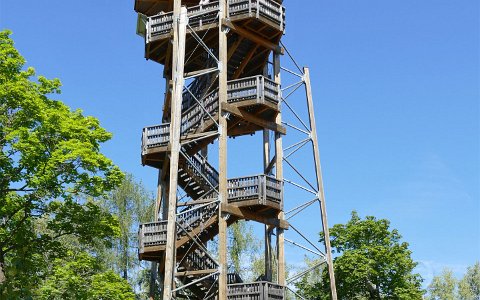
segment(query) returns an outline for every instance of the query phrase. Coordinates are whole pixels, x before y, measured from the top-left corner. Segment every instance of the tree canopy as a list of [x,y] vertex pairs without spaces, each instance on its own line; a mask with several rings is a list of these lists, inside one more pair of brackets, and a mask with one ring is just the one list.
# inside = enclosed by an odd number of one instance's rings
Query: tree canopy
[[68,254],[68,259],[55,259],[53,262],[53,269],[51,273],[43,283],[36,294],[36,298],[41,300],[60,299],[75,299],[79,300],[98,299],[121,300],[135,300],[135,295],[131,288],[124,279],[111,270],[105,270],[101,261],[84,252],[76,253],[70,251]]
[[25,60],[15,48],[9,31],[1,31],[0,36],[0,222],[0,297],[5,294],[28,298],[29,291],[34,290],[47,274],[46,264],[57,258],[65,257],[68,247],[61,243],[62,237],[72,236],[85,248],[99,239],[107,243],[119,233],[118,222],[110,213],[104,211],[90,198],[100,196],[117,185],[123,177],[123,173],[114,163],[100,152],[100,145],[110,139],[112,135],[100,126],[96,118],[83,115],[80,110],[72,110],[60,101],[48,98],[51,94],[59,94],[61,84],[58,79],[48,79],[42,76],[35,77],[35,70],[30,67],[25,69]]
[[428,291],[429,295],[426,298],[430,300],[453,300],[457,299],[456,292],[457,279],[454,276],[452,271],[448,269],[444,269],[440,275],[434,277],[432,281],[428,287]]
[[473,266],[468,267],[466,273],[462,279],[458,280],[455,277],[452,270],[445,268],[442,273],[434,277],[428,287],[428,293],[426,297],[427,300],[480,300],[480,262],[476,262]]
[[465,300],[473,299],[478,300],[480,299],[480,262],[477,261],[473,266],[468,267],[467,271],[464,277],[459,281],[458,286],[459,293],[460,299]]
[[[345,224],[336,224],[330,230],[332,250],[338,255],[334,258],[334,268],[339,299],[422,299],[421,280],[419,274],[414,274],[413,270],[417,264],[412,260],[410,251],[406,242],[401,242],[401,236],[396,229],[390,229],[390,221],[383,219],[377,219],[371,215],[362,220],[355,211],[353,212],[350,220]],[[299,291],[309,299],[330,299],[328,273],[323,272],[322,277],[313,283],[309,280],[303,280],[296,285]],[[321,236],[322,242],[325,237]]]

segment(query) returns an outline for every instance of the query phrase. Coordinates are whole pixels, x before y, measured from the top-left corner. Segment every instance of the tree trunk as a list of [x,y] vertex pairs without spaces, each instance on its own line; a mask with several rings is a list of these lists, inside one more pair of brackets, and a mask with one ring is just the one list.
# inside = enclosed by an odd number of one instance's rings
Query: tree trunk
[[128,280],[128,247],[129,245],[128,232],[126,232],[124,237],[122,249],[123,254],[122,252],[123,259],[122,263],[123,269],[123,278],[126,280]]

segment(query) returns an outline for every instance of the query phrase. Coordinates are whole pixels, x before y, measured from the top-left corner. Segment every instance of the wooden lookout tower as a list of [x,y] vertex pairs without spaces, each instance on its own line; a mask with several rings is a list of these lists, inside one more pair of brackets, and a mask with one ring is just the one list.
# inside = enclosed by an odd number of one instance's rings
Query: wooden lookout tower
[[[287,51],[280,42],[285,30],[285,9],[281,0],[135,0],[135,11],[139,13],[137,30],[145,39],[145,57],[164,66],[165,94],[161,124],[143,128],[141,155],[142,164],[159,170],[156,213],[155,222],[139,225],[139,258],[153,262],[153,273],[162,288],[163,299],[259,299],[286,299],[287,281],[285,269],[284,234],[291,227],[286,217],[284,193],[284,174],[283,165],[286,160],[282,143],[288,123],[282,122],[282,92],[280,59]],[[229,273],[227,266],[227,227],[239,220],[248,220],[265,224],[265,275],[254,282],[244,282],[237,273]],[[227,178],[227,138],[256,134],[263,134],[263,148],[257,151],[265,164],[258,174],[232,178]],[[324,258],[331,278],[332,298],[336,300],[336,296],[327,225],[308,69],[301,70],[301,83],[305,85],[310,125],[308,131],[314,154],[316,181],[316,199],[320,204],[323,228],[326,238]],[[216,240],[216,255],[210,253],[212,239]],[[209,153],[208,148],[213,143],[219,147]],[[303,209],[302,204],[293,211]],[[272,248],[272,236],[276,241]]]

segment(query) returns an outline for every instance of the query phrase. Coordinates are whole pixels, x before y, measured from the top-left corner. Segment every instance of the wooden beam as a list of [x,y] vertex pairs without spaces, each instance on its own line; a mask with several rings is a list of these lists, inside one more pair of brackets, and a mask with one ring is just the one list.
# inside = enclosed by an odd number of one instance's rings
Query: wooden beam
[[[193,52],[190,52],[186,54],[186,57],[190,57],[190,63],[191,62],[195,61],[196,59],[204,53],[206,53],[205,49],[201,46],[198,46],[196,50],[197,51]],[[205,44],[210,45],[210,41],[217,37],[217,35],[213,34],[209,34],[203,41]],[[198,54],[194,55],[192,54],[195,54],[195,52],[200,52]],[[191,58],[190,55],[192,55]]]
[[318,190],[318,195],[320,202],[321,217],[325,244],[325,250],[329,274],[331,296],[332,300],[337,300],[337,296],[331,248],[328,224],[324,191],[318,143],[315,118],[314,112],[310,78],[309,74],[309,70],[306,66],[304,69],[304,74],[305,88],[308,108],[310,127],[311,130],[310,135],[312,143],[315,163],[315,168]]
[[222,212],[237,216],[243,219],[256,221],[261,223],[274,226],[278,228],[287,229],[289,228],[289,223],[285,220],[281,220],[274,218],[270,218],[264,217],[254,212],[249,211],[248,208],[244,209],[235,206],[230,204],[222,204],[221,207]]
[[[200,232],[204,232],[206,228],[208,228],[214,225],[218,220],[219,219],[217,215],[215,215],[212,217],[202,225],[197,226],[192,230],[188,233],[192,236],[197,236]],[[176,241],[176,248],[178,248],[184,245],[188,242],[192,240],[191,239],[189,235],[186,235]]]
[[[277,228],[276,232],[277,242],[277,260],[278,258],[277,266],[278,284],[282,285],[286,285],[286,279],[284,245],[284,232],[283,228]],[[277,132],[275,135],[275,153],[276,179],[283,181],[283,156],[282,135]],[[273,62],[274,80],[277,84],[281,84],[280,69],[280,56],[278,53],[274,53],[273,58]],[[285,218],[283,208],[284,199],[282,203],[282,209],[279,213],[277,217],[281,222]],[[279,112],[276,117],[276,123],[281,125],[282,117],[281,111]]]
[[233,55],[234,54],[236,50],[242,42],[244,38],[241,36],[240,35],[236,42],[232,45],[228,51],[227,59],[230,60]]
[[169,75],[165,75],[166,84],[165,87],[165,99],[164,103],[163,108],[162,122],[166,122],[168,119],[170,115],[170,107],[172,92],[172,82]]
[[[162,208],[162,202],[165,201],[163,194],[164,194],[162,182],[162,175],[160,169],[158,173],[157,184],[156,203],[155,207],[154,216],[154,220],[157,221],[159,220],[160,210]],[[150,286],[149,289],[149,299],[153,300],[155,295],[156,277],[157,279],[158,271],[158,267],[157,262],[151,262]],[[164,204],[163,204],[164,207],[166,205]]]
[[272,170],[275,165],[276,161],[276,154],[270,161],[264,171],[265,174],[269,174]]
[[222,23],[222,26],[225,26],[236,32],[238,34],[250,40],[255,43],[260,45],[275,52],[283,55],[284,53],[284,49],[268,40],[261,37],[256,33],[250,31],[234,24],[231,21],[223,19],[221,23]]
[[184,202],[179,202],[177,206],[179,207],[184,206],[190,206],[195,205],[204,204],[212,202],[216,200],[216,198],[208,198],[206,199],[196,200]]
[[[271,231],[269,231],[269,225],[264,224],[264,247],[265,275],[267,281],[272,281],[272,258],[271,235]],[[263,129],[263,162],[264,170],[268,170],[267,169],[270,159],[270,131],[267,129]],[[264,69],[264,76],[267,72],[266,66]],[[266,174],[268,173],[263,173]]]
[[209,68],[205,69],[197,70],[190,72],[185,73],[184,76],[185,77],[192,77],[200,75],[198,74],[206,73],[210,73],[215,71],[216,69],[217,71],[217,67],[212,67],[214,68]]
[[250,60],[255,53],[259,46],[260,45],[254,45],[256,46],[252,48],[244,58],[240,65],[235,72],[232,79],[238,79],[247,65],[250,61]]
[[221,106],[222,110],[230,113],[236,116],[240,117],[248,122],[255,124],[263,128],[269,129],[276,132],[280,134],[286,134],[286,128],[278,123],[272,122],[267,121],[256,116],[239,109],[233,105],[228,103],[222,103]]
[[164,68],[164,77],[170,77],[170,65],[172,57],[173,45],[170,39],[169,41],[166,53]]
[[201,275],[206,274],[210,274],[218,271],[216,270],[218,269],[206,269],[204,270],[195,270],[178,272],[177,271],[176,276],[180,277],[191,276]]
[[[219,199],[221,204],[226,204],[228,200],[227,173],[227,141],[228,135],[227,120],[225,115],[220,113],[218,117],[219,121],[218,161],[219,169]],[[227,228],[228,224],[225,215],[221,214],[218,218],[218,228],[219,232],[218,243],[219,266],[218,285],[218,299],[227,300]],[[219,91],[218,91],[220,107],[228,102],[227,93],[228,59],[228,39],[226,30],[223,30],[223,26],[218,26],[218,32],[219,40],[218,44],[219,60],[222,67],[219,73],[218,79]],[[224,21],[228,15],[228,0],[219,0],[219,20]]]
[[170,299],[175,298],[173,293],[174,285],[176,250],[175,244],[176,242],[176,216],[177,198],[178,170],[180,143],[181,107],[183,87],[184,87],[184,77],[183,79],[184,70],[186,27],[187,21],[186,17],[187,11],[186,7],[181,7],[181,0],[175,0],[174,9],[174,21],[179,17],[180,22],[174,22],[174,47],[173,52],[175,56],[173,62],[174,66],[172,66],[174,82],[171,107],[170,138],[171,149],[170,158],[169,192],[168,199],[169,205],[167,219],[167,236],[165,252],[165,271],[163,295],[163,299]]
[[[264,49],[262,50],[254,56],[252,57],[251,61],[254,61],[263,55],[267,54],[265,53],[271,51],[270,49]],[[268,60],[268,55],[266,56],[267,58]]]

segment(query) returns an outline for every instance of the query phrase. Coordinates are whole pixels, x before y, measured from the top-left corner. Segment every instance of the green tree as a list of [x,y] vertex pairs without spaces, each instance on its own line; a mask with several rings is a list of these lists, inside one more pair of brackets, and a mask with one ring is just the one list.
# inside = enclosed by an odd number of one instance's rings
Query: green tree
[[[75,236],[79,242],[88,245],[93,243],[96,238],[108,242],[118,231],[117,223],[114,217],[100,209],[96,202],[84,200],[89,196],[98,197],[118,184],[123,176],[120,170],[106,157],[100,153],[100,144],[110,139],[112,135],[102,128],[96,118],[83,116],[80,110],[72,111],[60,101],[52,100],[48,96],[60,92],[60,81],[56,79],[50,80],[40,76],[33,80],[35,73],[33,68],[24,69],[25,60],[15,48],[9,31],[1,31],[0,36],[0,237],[0,299],[6,292],[10,297],[26,298],[30,292],[36,288],[46,274],[48,259],[65,256],[65,250],[60,241],[64,236]],[[44,220],[46,231],[37,231],[36,227],[39,220]]]
[[455,278],[452,271],[446,268],[445,268],[440,275],[433,277],[432,281],[428,287],[428,295],[426,298],[429,300],[453,300],[458,299],[456,293],[457,280]]
[[[330,230],[332,250],[338,255],[334,258],[334,268],[337,285],[338,299],[422,299],[421,284],[422,280],[418,274],[414,274],[413,270],[417,264],[411,259],[411,253],[406,242],[401,242],[401,236],[396,229],[390,229],[390,221],[383,219],[377,219],[372,216],[367,216],[363,221],[356,212],[352,212],[351,219],[345,224],[334,225]],[[300,293],[311,299],[330,299],[328,273],[323,271],[322,278],[315,283],[304,279],[297,284]],[[320,241],[324,241],[323,234]]]
[[241,220],[231,225],[228,229],[229,233],[228,253],[229,267],[229,272],[235,272],[245,279],[252,270],[252,263],[256,262],[260,247],[260,242],[253,233],[252,227],[244,220]]
[[62,259],[55,259],[53,263],[53,269],[50,276],[46,280],[36,294],[35,298],[42,300],[71,299],[81,300],[86,299],[132,300],[136,298],[129,284],[117,274],[111,270],[105,270],[102,263],[96,258],[84,252],[75,253],[69,250],[68,255],[68,260]]
[[115,240],[113,248],[107,248],[104,254],[108,262],[121,276],[132,284],[137,283],[140,279],[140,267],[146,268],[147,266],[139,261],[137,252],[138,244],[137,231],[140,223],[149,222],[153,221],[154,217],[154,210],[155,202],[152,195],[145,189],[141,182],[137,182],[131,174],[126,174],[120,185],[106,195],[102,200],[102,206],[111,213],[118,217],[120,232],[119,238]]
[[463,278],[459,281],[458,286],[458,290],[460,299],[465,300],[480,300],[480,262],[476,262],[473,266],[467,268],[467,272]]

